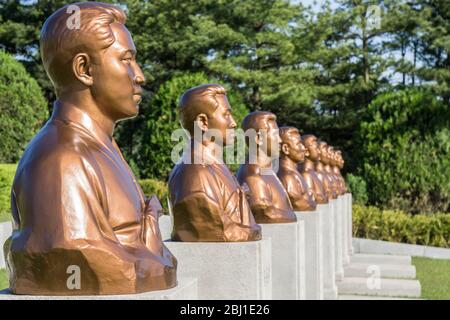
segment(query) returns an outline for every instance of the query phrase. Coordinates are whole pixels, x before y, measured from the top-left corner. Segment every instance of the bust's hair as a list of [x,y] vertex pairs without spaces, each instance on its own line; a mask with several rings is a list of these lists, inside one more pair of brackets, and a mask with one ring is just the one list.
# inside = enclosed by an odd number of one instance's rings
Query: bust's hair
[[315,135],[311,134],[305,134],[307,135],[302,135],[302,142],[305,146],[309,146],[312,140],[317,140],[317,137]]
[[208,117],[212,117],[219,105],[217,98],[220,95],[226,96],[226,89],[222,86],[218,84],[206,84],[194,87],[184,92],[180,99],[178,110],[180,118],[181,124],[191,135],[193,134],[195,118],[202,113],[206,114]]
[[[67,80],[58,76],[60,68],[72,68],[72,60],[75,55],[82,52],[92,54],[100,50],[110,47],[116,41],[111,28],[111,24],[116,23],[125,24],[126,18],[124,13],[120,8],[110,4],[95,2],[80,2],[67,5],[59,9],[50,16],[45,22],[41,31],[40,38],[40,45],[41,55],[45,70],[56,88],[64,85]],[[73,8],[78,10],[80,19],[79,27],[73,23],[77,14],[69,6],[74,6]]]
[[268,129],[269,127],[269,122],[272,121],[276,122],[276,115],[270,112],[264,111],[254,111],[246,116],[243,120],[241,125],[243,130],[246,131],[249,129],[253,129],[258,132],[259,130],[264,129]]
[[295,134],[300,135],[299,131],[297,128],[288,126],[284,126],[279,128],[279,133],[282,143],[288,143],[290,139],[291,135]]

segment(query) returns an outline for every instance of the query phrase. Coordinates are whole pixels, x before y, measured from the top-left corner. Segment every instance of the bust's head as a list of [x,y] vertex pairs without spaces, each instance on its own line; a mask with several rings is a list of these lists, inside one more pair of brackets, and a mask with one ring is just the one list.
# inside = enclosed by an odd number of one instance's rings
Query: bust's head
[[321,156],[320,155],[320,160],[324,165],[328,165],[330,164],[330,160],[328,152],[328,144],[324,141],[319,141],[319,148]]
[[337,165],[341,170],[344,166],[344,161],[341,150],[336,150]]
[[337,164],[336,154],[335,150],[333,146],[328,146],[327,151],[328,151],[329,159],[329,164],[332,166],[336,166]]
[[317,137],[311,134],[307,134],[302,136],[302,142],[305,147],[307,151],[307,158],[311,160],[312,161],[319,161],[320,159],[320,151],[318,143]]
[[293,127],[280,127],[279,132],[281,140],[281,158],[287,158],[291,159],[295,163],[303,162],[305,160],[306,150],[302,142],[301,136],[297,128]]
[[58,97],[69,96],[82,91],[87,93],[103,114],[115,121],[137,115],[142,92],[141,86],[145,80],[144,76],[136,61],[136,48],[129,32],[125,26],[126,16],[120,8],[109,4],[94,2],[82,2],[64,6],[52,14],[45,22],[40,34],[40,45],[41,55],[44,67],[55,88]]
[[[278,158],[280,153],[280,147],[281,139],[280,139],[278,126],[276,120],[276,115],[270,112],[264,111],[254,111],[245,117],[242,122],[242,128],[246,135],[246,142],[249,147],[251,143],[256,143],[259,149],[264,151],[270,158]],[[252,151],[252,148],[248,149]]]
[[[216,84],[205,84],[189,89],[181,96],[178,109],[181,123],[184,129],[188,131],[192,138],[202,139],[204,133],[210,131],[214,131],[220,136],[213,142],[226,145],[232,144],[234,140],[236,124],[231,112],[231,108],[226,95],[226,90],[223,86]],[[202,137],[196,137],[195,132],[202,133]]]

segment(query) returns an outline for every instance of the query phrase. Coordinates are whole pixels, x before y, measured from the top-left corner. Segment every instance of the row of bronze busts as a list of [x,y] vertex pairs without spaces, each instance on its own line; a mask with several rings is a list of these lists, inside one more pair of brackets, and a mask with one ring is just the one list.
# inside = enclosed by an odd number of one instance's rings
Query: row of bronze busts
[[[66,6],[58,10],[47,19],[41,31],[40,50],[44,67],[55,88],[57,95],[51,118],[27,146],[18,164],[11,192],[13,234],[3,245],[11,290],[15,294],[49,295],[126,294],[171,288],[177,285],[177,261],[162,241],[158,223],[162,208],[156,197],[146,197],[112,136],[117,122],[137,115],[145,77],[136,60],[136,49],[130,33],[125,26],[126,17],[121,9],[110,4],[91,2],[75,3],[77,15],[72,16],[73,8]],[[278,133],[275,115],[265,112],[253,112],[244,119],[243,129],[252,129],[256,134],[247,139],[250,147],[256,143],[256,152],[249,152],[249,161],[241,166],[236,179],[210,146],[230,145],[234,142],[233,131],[237,126],[232,116],[225,90],[221,85],[205,85],[189,89],[180,99],[179,112],[182,125],[192,136],[189,147],[175,166],[169,178],[170,202],[174,220],[172,239],[176,241],[248,241],[261,239],[261,228],[257,223],[288,223],[297,220],[293,210],[313,210],[316,205],[345,192],[345,186],[339,171],[343,164],[342,156],[311,136],[300,136],[294,128],[284,128]],[[202,137],[215,130],[221,138],[213,141]],[[270,162],[279,158],[280,169],[276,175]]]
[[[330,199],[335,199],[346,192],[345,183],[340,171],[344,163],[341,153],[312,135],[301,136],[295,127],[278,127],[275,116],[272,112],[256,111],[246,116],[242,123],[242,128],[246,133],[250,131],[255,134],[246,136],[249,153],[244,164],[239,167],[236,179],[220,157],[221,152],[216,156],[213,151],[222,150],[222,146],[217,146],[217,142],[205,137],[210,129],[224,133],[220,143],[227,145],[234,143],[233,132],[236,127],[225,90],[221,85],[209,84],[193,88],[184,93],[180,101],[179,109],[183,127],[191,134],[190,148],[185,151],[181,160],[174,168],[169,179],[170,200],[174,223],[172,240],[189,242],[198,241],[251,241],[261,239],[261,230],[258,224],[271,223],[288,223],[297,221],[295,211],[314,211],[317,204],[325,204]],[[195,138],[195,129],[202,134]],[[273,164],[278,160],[278,170]]]

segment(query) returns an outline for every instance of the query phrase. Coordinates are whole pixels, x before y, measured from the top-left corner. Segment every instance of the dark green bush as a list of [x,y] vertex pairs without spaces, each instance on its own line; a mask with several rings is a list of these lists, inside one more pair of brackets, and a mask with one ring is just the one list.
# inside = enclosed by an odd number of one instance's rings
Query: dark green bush
[[398,209],[413,213],[449,212],[450,198],[450,111],[445,105],[426,90],[410,89],[382,94],[373,101],[366,112],[367,116],[361,124],[357,139],[360,154],[354,156],[359,160],[359,174],[363,177],[367,184],[369,203],[386,208]]
[[27,72],[21,63],[17,61],[10,55],[0,50],[0,152],[0,162],[12,163],[18,161],[23,151],[28,143],[34,135],[40,128],[48,116],[47,103],[39,86],[36,81]]
[[366,183],[362,177],[351,174],[346,175],[346,184],[349,192],[353,193],[352,194],[353,203],[364,205],[366,204],[368,200],[367,187]]
[[397,210],[384,210],[371,206],[363,206],[354,204],[353,207],[353,235],[356,237],[405,243],[423,245],[442,247],[450,247],[450,214],[441,213],[431,214],[419,214],[413,215]]

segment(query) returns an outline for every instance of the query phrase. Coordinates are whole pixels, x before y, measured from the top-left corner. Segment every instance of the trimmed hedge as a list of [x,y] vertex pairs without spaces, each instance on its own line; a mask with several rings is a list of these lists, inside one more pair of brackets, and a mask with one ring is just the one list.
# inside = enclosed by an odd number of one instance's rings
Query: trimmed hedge
[[411,215],[401,211],[387,210],[383,210],[376,207],[370,206],[353,205],[353,236],[363,238],[422,245],[426,245],[446,248],[450,247],[450,214],[441,213],[431,214],[423,214]]

